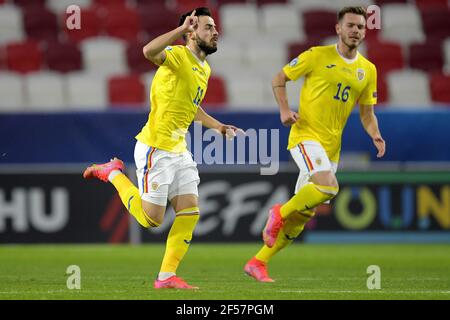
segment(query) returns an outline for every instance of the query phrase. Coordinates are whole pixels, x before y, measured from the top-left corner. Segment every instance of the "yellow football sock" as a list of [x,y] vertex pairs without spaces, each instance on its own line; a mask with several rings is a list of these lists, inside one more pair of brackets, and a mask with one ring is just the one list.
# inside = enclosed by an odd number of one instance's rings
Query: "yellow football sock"
[[338,192],[339,188],[337,187],[325,186],[317,185],[313,183],[308,183],[303,187],[287,202],[280,208],[280,212],[283,219],[285,219],[292,213],[297,211],[300,212],[314,208],[320,204],[335,197]]
[[133,215],[136,220],[143,226],[147,228],[152,227],[158,227],[160,224],[156,222],[147,215],[143,209],[139,191],[136,187],[128,178],[124,173],[120,173],[113,178],[111,182],[117,190],[124,206],[128,209],[129,213]]
[[294,239],[298,237],[303,230],[305,225],[314,215],[314,210],[307,210],[303,212],[296,212],[289,216],[285,221],[282,229],[277,238],[273,247],[269,248],[268,246],[264,245],[256,255],[255,258],[266,263],[277,253],[282,249],[286,247],[293,242]]
[[167,239],[165,255],[164,256],[161,267],[160,272],[165,272],[176,273],[177,268],[187,251],[192,238],[192,235],[199,218],[199,207],[192,207],[180,211],[176,213],[176,216],[171,228]]

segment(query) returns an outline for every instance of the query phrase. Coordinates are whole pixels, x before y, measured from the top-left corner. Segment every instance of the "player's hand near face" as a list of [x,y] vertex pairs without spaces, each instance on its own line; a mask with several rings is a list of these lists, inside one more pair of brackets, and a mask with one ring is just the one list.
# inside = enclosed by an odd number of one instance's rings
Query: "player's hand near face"
[[374,137],[373,138],[373,142],[378,151],[377,156],[379,158],[383,157],[385,153],[385,143],[384,139],[380,136],[376,136]]
[[143,51],[144,57],[159,66],[165,62],[166,58],[166,54],[164,49],[175,41],[180,38],[187,33],[194,32],[198,24],[199,19],[195,15],[196,11],[194,10],[190,16],[187,16],[183,24],[175,29],[157,37],[144,46]]
[[297,113],[291,110],[282,110],[281,112],[280,110],[280,115],[281,121],[284,126],[288,127],[292,125],[298,120],[299,116]]
[[195,16],[196,11],[194,10],[190,16],[187,16],[182,26],[182,28],[185,33],[194,32],[196,27],[198,24],[198,18],[199,17]]

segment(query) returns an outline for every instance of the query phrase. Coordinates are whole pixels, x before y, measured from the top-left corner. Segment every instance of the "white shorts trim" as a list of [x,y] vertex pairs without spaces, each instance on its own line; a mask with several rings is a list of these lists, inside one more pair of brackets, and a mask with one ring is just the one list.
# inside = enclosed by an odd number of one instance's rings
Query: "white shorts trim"
[[331,171],[336,174],[338,163],[330,161],[324,149],[320,143],[315,141],[304,141],[290,150],[292,156],[300,171],[295,188],[295,193],[297,193],[304,185],[308,183],[312,175],[321,171]]
[[198,186],[200,179],[198,174],[197,165],[193,160],[191,154],[187,151],[183,153],[174,153],[151,147],[138,141],[136,142],[134,155],[136,166],[136,171],[141,198],[146,201],[162,206],[166,206],[167,200],[171,200],[174,196],[186,194],[193,194],[198,196]]

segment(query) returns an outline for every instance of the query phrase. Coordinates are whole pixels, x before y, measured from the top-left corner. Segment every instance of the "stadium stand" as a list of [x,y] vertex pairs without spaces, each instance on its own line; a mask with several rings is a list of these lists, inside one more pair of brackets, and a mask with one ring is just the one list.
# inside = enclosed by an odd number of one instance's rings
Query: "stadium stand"
[[59,15],[67,11],[67,8],[72,5],[76,5],[82,9],[86,8],[92,5],[92,1],[90,0],[75,0],[77,1],[71,0],[47,0],[47,7],[58,15]]
[[432,100],[436,102],[445,103],[449,104],[450,102],[450,75],[445,75],[441,73],[436,73],[431,76],[431,90]]
[[81,72],[72,72],[66,76],[65,87],[66,85],[67,99],[67,105],[72,110],[102,110],[108,107],[108,93],[105,78],[98,75]]
[[40,70],[43,64],[43,59],[41,50],[38,43],[35,41],[30,40],[25,42],[15,43],[9,43],[6,47],[6,56],[7,66],[9,70],[21,73],[25,73]]
[[9,42],[16,41],[21,41],[24,39],[23,14],[20,8],[10,5],[2,5],[0,8],[0,45],[5,44]]
[[23,8],[24,16],[23,14],[24,27],[28,38],[36,40],[56,40],[58,36],[58,31],[59,31],[56,14],[44,7],[37,6],[32,6],[30,5]]
[[116,76],[109,78],[108,84],[109,100],[110,105],[137,104],[142,105],[145,101],[145,89],[143,83],[138,75],[130,75],[126,76]]
[[110,37],[97,37],[84,40],[81,44],[81,49],[83,57],[83,64],[86,71],[93,73],[99,73],[106,76],[120,73],[124,73],[127,71],[126,58],[126,49],[123,41]]
[[413,4],[401,4],[396,3],[392,4],[387,4],[381,7],[383,13],[382,17],[381,36],[383,40],[393,41],[405,45],[415,42],[423,42],[425,39],[420,18],[419,10]]
[[110,5],[102,7],[102,11],[101,20],[102,28],[108,36],[113,37],[119,38],[123,40],[129,41],[138,40],[138,34],[141,29],[140,22],[138,14],[135,9],[128,8],[120,5]]
[[7,112],[12,112],[23,111],[25,104],[25,98],[23,94],[24,85],[22,77],[20,74],[7,72],[0,72],[0,96],[2,97],[0,100],[0,111]]
[[220,109],[227,101],[227,97],[226,86],[224,81],[221,77],[215,76],[211,76],[208,83],[208,89],[204,98],[203,103],[210,106],[209,110],[210,109]]
[[66,103],[64,91],[63,76],[58,73],[43,71],[44,72],[34,73],[25,76],[25,90],[28,110],[33,111],[65,111]]
[[376,65],[378,74],[384,74],[397,69],[404,69],[405,63],[403,53],[401,45],[394,43],[383,42],[375,41],[369,41],[368,44],[368,59]]
[[427,74],[424,72],[416,70],[402,70],[398,71],[393,71],[387,75],[387,82],[389,89],[389,102],[392,107],[431,107],[430,93]]
[[69,43],[58,42],[54,41],[55,42],[47,42],[46,45],[44,56],[47,67],[51,70],[64,73],[69,72],[82,70],[82,55],[80,49],[75,44]]
[[[80,8],[81,10],[80,15],[83,20],[82,25],[83,27],[79,29],[75,29],[63,28],[66,37],[71,41],[75,43],[79,43],[84,40],[93,37],[99,36],[101,31],[100,19],[96,10],[91,8]],[[71,14],[64,12],[61,16],[61,24],[65,23]]]
[[[111,104],[121,106],[141,104],[143,108],[147,107],[149,89],[156,67],[143,57],[142,48],[149,40],[177,26],[180,14],[194,7],[207,5],[211,8],[220,32],[219,51],[208,58],[213,70],[204,104],[208,108],[251,109],[255,107],[271,110],[277,109],[270,88],[270,78],[286,63],[311,46],[334,43],[336,12],[339,7],[361,3],[367,6],[373,4],[380,6],[383,14],[381,30],[368,30],[365,43],[359,51],[376,64],[378,72],[378,102],[394,107],[436,103],[448,103],[450,64],[450,8],[448,0],[341,0],[76,0],[2,0],[0,4],[0,77],[3,95],[0,110],[39,109],[45,100],[27,87],[41,78],[43,91],[50,84],[55,84],[60,95],[48,102],[50,111],[55,100],[61,102],[61,109],[105,109]],[[81,7],[82,29],[68,30],[65,22],[73,13],[65,11],[72,3]],[[290,101],[298,101],[297,83],[287,89]]]

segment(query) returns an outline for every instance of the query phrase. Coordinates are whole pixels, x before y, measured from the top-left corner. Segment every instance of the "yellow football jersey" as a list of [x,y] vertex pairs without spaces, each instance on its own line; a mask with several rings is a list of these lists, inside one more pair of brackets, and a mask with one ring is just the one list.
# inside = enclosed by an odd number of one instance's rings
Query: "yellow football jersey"
[[341,138],[344,127],[349,116],[356,103],[367,105],[374,105],[377,101],[377,91],[376,87],[377,79],[376,67],[359,53],[353,60],[343,58],[337,50],[337,45],[313,47],[302,53],[282,69],[288,78],[294,81],[305,75],[305,80],[301,90],[299,106],[299,120],[291,128],[289,137],[288,150],[304,141],[311,140],[320,142],[331,161],[338,162],[341,146]]
[[201,103],[206,93],[208,81],[211,73],[210,67],[206,60],[202,62],[185,46],[179,45],[177,46],[170,46],[165,49],[166,59],[158,69],[152,82],[150,96],[150,113],[147,123],[136,137],[137,140],[143,143],[156,148],[176,153],[187,151],[185,135],[197,112],[197,108]]

